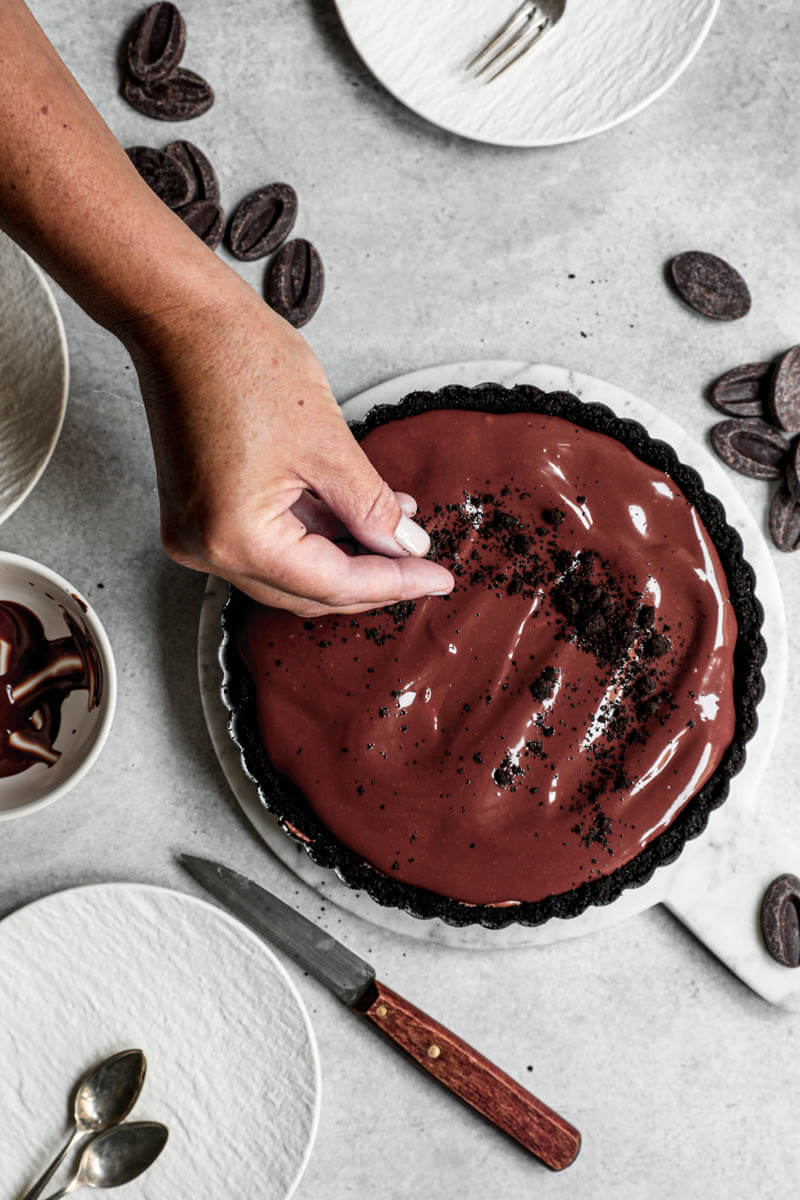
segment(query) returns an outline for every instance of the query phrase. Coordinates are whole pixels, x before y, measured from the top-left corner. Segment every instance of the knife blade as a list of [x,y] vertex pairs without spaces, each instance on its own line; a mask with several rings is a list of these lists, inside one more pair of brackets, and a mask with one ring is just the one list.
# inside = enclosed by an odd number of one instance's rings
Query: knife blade
[[222,864],[190,855],[180,855],[180,860],[190,873],[233,914],[270,943],[276,945],[335,994],[349,1008],[368,1020],[437,1080],[552,1169],[560,1171],[576,1159],[582,1138],[571,1124],[449,1030],[378,981],[372,966],[264,888]]
[[213,861],[181,854],[181,861],[194,877],[242,921],[286,953],[328,988],[349,1007],[353,1008],[376,977],[373,968],[336,940],[275,896],[240,874]]

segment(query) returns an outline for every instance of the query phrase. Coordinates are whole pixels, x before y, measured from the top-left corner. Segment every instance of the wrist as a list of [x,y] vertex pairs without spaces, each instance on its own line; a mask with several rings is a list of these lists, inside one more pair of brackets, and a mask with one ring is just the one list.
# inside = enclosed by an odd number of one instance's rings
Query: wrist
[[161,328],[173,326],[183,314],[208,306],[225,287],[224,278],[230,271],[175,215],[153,196],[155,203],[151,211],[137,214],[137,227],[130,232],[136,251],[125,254],[122,261],[95,276],[91,283],[90,315],[127,345],[132,337],[157,336]]
[[170,344],[192,343],[203,330],[212,330],[227,309],[238,304],[251,289],[240,278],[181,223],[181,229],[165,231],[153,245],[152,252],[141,261],[135,277],[116,281],[112,293],[106,297],[102,313],[95,317],[117,337],[134,357],[136,351],[152,353]]

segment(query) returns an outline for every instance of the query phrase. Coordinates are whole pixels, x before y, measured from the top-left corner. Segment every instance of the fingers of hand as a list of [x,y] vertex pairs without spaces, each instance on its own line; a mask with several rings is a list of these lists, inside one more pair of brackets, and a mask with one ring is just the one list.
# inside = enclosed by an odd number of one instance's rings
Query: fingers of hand
[[341,607],[327,606],[268,585],[262,584],[250,577],[231,575],[228,580],[241,591],[260,604],[290,612],[298,616],[308,618],[336,614],[354,614],[377,610],[397,601],[387,600],[383,604],[367,603]]
[[276,589],[304,601],[310,601],[331,611],[345,611],[356,606],[367,609],[399,601],[435,594],[448,594],[454,584],[453,576],[445,568],[432,562],[411,557],[391,558],[369,554],[350,556],[333,542],[317,534],[308,533],[285,545],[279,557],[258,570],[248,571],[245,577],[252,583]]
[[307,533],[313,533],[337,542],[352,540],[351,535],[341,522],[323,502],[304,490],[297,502],[293,504],[290,510],[292,514],[302,525]]
[[401,491],[395,491],[395,497],[403,513],[407,516],[412,518],[416,515],[418,506],[416,501],[413,496]]
[[394,493],[373,466],[342,420],[324,440],[305,476],[306,482],[337,516],[359,543],[377,554],[392,557],[407,555],[423,557],[430,549],[430,539],[422,527],[412,520],[411,497],[404,493]]
[[[394,558],[359,552],[348,533],[323,503],[306,492],[279,516],[268,521],[249,524],[246,537],[238,523],[226,526],[224,534],[204,537],[200,553],[187,551],[165,539],[165,546],[172,557],[184,565],[228,579],[261,603],[312,616],[324,612],[366,611],[399,601],[435,594],[448,594],[455,582],[449,571],[437,564],[409,556]],[[337,536],[349,539],[337,545]]]
[[[292,505],[291,512],[303,525],[308,533],[315,533],[337,542],[353,541],[353,536],[349,531],[324,502],[304,490],[297,502]],[[418,509],[414,498],[403,492],[395,492],[395,499],[403,514],[413,517]]]

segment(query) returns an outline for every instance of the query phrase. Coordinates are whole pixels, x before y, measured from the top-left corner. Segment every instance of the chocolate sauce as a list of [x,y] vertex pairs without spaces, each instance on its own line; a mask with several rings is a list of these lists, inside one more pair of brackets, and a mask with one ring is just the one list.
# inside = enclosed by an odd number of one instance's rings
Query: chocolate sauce
[[70,693],[81,688],[87,690],[89,710],[97,706],[102,694],[102,668],[94,643],[81,623],[61,607],[68,635],[60,639],[48,640],[38,617],[23,604],[3,600],[0,604],[0,707],[0,777],[14,775],[38,763],[53,766],[62,754],[54,745],[59,733],[62,703]]
[[256,682],[260,732],[274,767],[296,784],[331,832],[386,875],[468,903],[509,904],[562,893],[618,869],[662,832],[715,771],[734,734],[733,658],[737,629],[722,565],[698,515],[668,475],[641,461],[617,440],[545,414],[437,410],[377,427],[362,444],[389,483],[415,494],[436,555],[457,577],[453,594],[354,617],[336,616],[307,621],[253,604],[239,634],[238,647]]

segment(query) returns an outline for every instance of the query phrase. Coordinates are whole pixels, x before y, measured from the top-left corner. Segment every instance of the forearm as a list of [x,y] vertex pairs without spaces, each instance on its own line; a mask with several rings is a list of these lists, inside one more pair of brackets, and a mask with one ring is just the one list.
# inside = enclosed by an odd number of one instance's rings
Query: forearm
[[0,0],[0,225],[34,257],[96,320],[117,332],[150,320],[158,323],[193,294],[213,295],[215,273],[231,273],[144,184],[114,137],[51,46],[22,0]]

